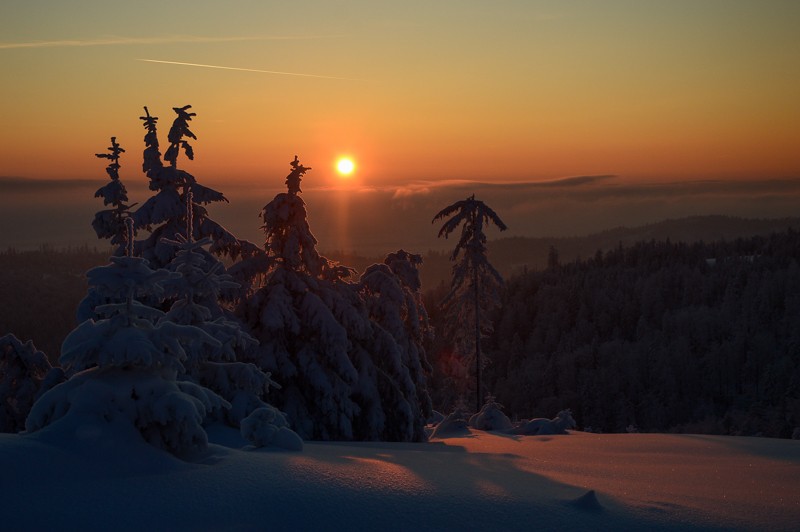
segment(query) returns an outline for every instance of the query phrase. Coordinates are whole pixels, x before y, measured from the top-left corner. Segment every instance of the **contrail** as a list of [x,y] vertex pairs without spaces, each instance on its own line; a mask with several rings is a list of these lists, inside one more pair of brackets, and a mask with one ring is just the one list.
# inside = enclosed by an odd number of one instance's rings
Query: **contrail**
[[61,47],[80,47],[103,46],[130,45],[168,44],[189,43],[216,43],[235,42],[281,40],[300,40],[333,38],[337,35],[325,36],[262,36],[240,37],[208,37],[183,35],[185,36],[155,37],[138,38],[134,37],[114,37],[80,40],[81,39],[24,42],[10,43],[0,43],[0,49],[15,49]]
[[341,80],[354,81],[370,81],[365,79],[341,77],[310,74],[289,72],[265,70],[212,65],[182,62],[147,59],[136,59],[139,61],[154,63],[169,64],[176,65],[209,68],[238,71],[262,73],[316,78]]

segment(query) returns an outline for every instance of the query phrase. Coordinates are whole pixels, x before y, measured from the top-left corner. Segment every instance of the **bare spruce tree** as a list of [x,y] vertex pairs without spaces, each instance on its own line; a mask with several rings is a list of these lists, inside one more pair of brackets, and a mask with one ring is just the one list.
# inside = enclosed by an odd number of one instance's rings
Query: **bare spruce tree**
[[[451,261],[455,262],[452,270],[453,274],[450,291],[444,298],[443,304],[450,318],[451,330],[456,336],[455,342],[463,354],[474,352],[476,379],[476,411],[480,410],[482,404],[481,393],[481,358],[480,341],[482,336],[490,331],[491,327],[487,314],[499,305],[500,291],[504,280],[488,260],[484,228],[491,223],[495,225],[502,231],[508,228],[495,212],[481,201],[476,200],[474,194],[464,200],[459,201],[443,209],[433,218],[432,223],[441,220],[445,220],[437,236],[446,238],[461,225],[461,236],[451,256]],[[474,335],[469,334],[464,328],[474,326]]]

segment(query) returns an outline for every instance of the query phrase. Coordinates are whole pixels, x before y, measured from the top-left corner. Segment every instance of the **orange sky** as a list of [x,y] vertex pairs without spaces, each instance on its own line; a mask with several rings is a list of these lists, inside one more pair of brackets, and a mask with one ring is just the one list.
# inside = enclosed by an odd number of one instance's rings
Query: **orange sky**
[[[541,180],[577,175],[612,174],[633,180],[792,177],[800,175],[800,105],[796,104],[800,88],[800,3],[791,1],[551,2],[547,1],[462,2],[229,2],[164,3],[160,2],[5,2],[0,10],[0,64],[4,73],[0,97],[4,125],[0,133],[0,176],[43,178],[104,178],[103,165],[91,155],[105,148],[113,134],[129,152],[123,160],[123,178],[138,179],[143,132],[138,117],[144,104],[160,117],[164,136],[173,117],[171,106],[194,105],[197,160],[185,166],[199,178],[216,182],[283,179],[288,161],[297,152],[320,186],[334,182],[333,162],[338,153],[351,153],[359,163],[358,183],[376,185],[422,179],[466,178],[487,181]],[[241,68],[247,71],[147,62],[141,59]],[[251,70],[306,74],[300,76]]]

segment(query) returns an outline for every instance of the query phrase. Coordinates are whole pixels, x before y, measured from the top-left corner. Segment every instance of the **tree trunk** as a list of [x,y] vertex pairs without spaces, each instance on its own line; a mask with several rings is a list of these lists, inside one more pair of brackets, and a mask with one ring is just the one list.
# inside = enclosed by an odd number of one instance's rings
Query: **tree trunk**
[[474,294],[475,328],[475,343],[476,365],[476,412],[480,412],[481,406],[481,363],[480,334],[479,301],[478,271],[477,267],[473,273]]

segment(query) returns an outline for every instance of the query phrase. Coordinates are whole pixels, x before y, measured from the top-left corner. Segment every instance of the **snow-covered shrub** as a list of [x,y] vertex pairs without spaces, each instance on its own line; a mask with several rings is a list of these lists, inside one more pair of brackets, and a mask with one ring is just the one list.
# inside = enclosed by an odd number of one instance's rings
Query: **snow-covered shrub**
[[496,402],[494,397],[489,395],[480,411],[472,415],[469,420],[469,426],[480,430],[491,431],[507,431],[513,428],[510,420],[502,411],[503,406]]
[[297,434],[290,429],[284,415],[274,407],[266,406],[257,409],[241,421],[241,436],[257,447],[264,447],[269,445],[289,450],[302,450],[303,442]]
[[24,430],[25,421],[36,398],[43,393],[65,379],[61,368],[52,368],[45,354],[38,350],[30,340],[24,343],[10,333],[0,338],[0,432],[16,433]]
[[554,419],[536,418],[522,422],[513,428],[510,432],[514,434],[527,435],[544,435],[567,434],[567,430],[574,429],[577,425],[571,414],[571,410],[567,409],[559,412]]
[[461,405],[455,407],[454,411],[444,418],[435,428],[429,438],[443,438],[464,436],[469,434],[469,425],[466,413]]

